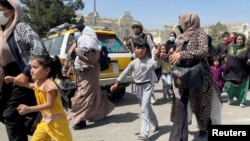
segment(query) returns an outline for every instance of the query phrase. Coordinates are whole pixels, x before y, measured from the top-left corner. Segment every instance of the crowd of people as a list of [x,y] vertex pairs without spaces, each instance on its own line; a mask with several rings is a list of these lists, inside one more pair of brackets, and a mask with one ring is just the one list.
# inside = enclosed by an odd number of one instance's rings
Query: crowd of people
[[[22,9],[18,0],[0,0],[0,29],[0,84],[1,88],[0,107],[0,121],[5,125],[8,137],[10,141],[28,141],[29,130],[25,124],[28,116],[35,117],[41,114],[41,119],[37,124],[36,129],[32,136],[31,141],[38,141],[50,140],[61,141],[71,141],[73,139],[69,125],[69,121],[73,123],[73,129],[76,130],[84,129],[87,125],[86,121],[98,121],[102,119],[112,112],[115,106],[101,90],[99,86],[99,80],[100,66],[99,61],[101,46],[95,33],[92,28],[81,24],[75,26],[75,39],[70,46],[65,63],[62,65],[58,56],[51,57],[43,44],[41,39],[33,29],[29,25],[22,21]],[[215,124],[220,124],[222,108],[221,93],[225,91],[228,97],[228,103],[231,105],[236,103],[234,97],[242,108],[246,106],[246,97],[249,87],[250,61],[250,51],[249,42],[244,34],[224,32],[221,37],[221,41],[216,48],[212,44],[212,37],[205,32],[200,26],[200,19],[198,14],[190,12],[185,12],[180,15],[177,27],[180,33],[171,32],[165,44],[158,44],[154,43],[152,34],[143,32],[143,25],[139,22],[133,23],[132,28],[134,35],[128,38],[125,38],[124,42],[134,57],[127,67],[120,75],[117,80],[110,88],[111,92],[115,91],[121,82],[131,73],[134,81],[136,96],[138,100],[142,120],[140,132],[138,136],[138,140],[149,140],[149,133],[159,131],[158,119],[152,108],[152,104],[155,104],[154,89],[154,85],[162,80],[162,100],[171,99],[172,105],[170,116],[173,123],[169,141],[188,141],[188,128],[190,115],[194,114],[196,118],[199,130],[199,135],[201,138],[206,136],[209,126]],[[204,70],[204,79],[200,88],[183,88],[176,85],[172,72],[173,67],[181,64],[186,66],[201,63]],[[75,70],[76,78],[76,91],[71,98],[71,111],[66,115],[62,102],[59,88],[54,80],[56,79],[68,79],[70,69]]]

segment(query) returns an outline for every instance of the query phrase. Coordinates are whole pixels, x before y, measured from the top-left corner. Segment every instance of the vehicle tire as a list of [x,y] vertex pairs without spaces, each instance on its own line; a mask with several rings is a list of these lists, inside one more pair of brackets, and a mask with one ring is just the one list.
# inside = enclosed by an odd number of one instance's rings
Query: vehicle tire
[[119,85],[121,86],[118,86],[117,90],[111,93],[112,97],[116,99],[120,99],[124,96],[126,91],[126,87],[123,85]]

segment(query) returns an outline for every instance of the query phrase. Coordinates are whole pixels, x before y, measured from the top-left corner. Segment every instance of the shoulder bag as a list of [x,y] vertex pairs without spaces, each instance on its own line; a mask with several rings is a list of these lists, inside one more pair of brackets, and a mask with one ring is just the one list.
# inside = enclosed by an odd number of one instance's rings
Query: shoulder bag
[[[172,73],[175,87],[180,88],[184,88],[188,89],[193,88],[201,88],[203,84],[205,78],[204,77],[204,68],[202,64],[202,63],[195,61],[193,62],[189,60],[185,60],[187,61],[182,61],[178,64],[174,66],[173,67]],[[189,42],[185,42],[182,48],[182,50],[186,50],[188,43]],[[197,63],[194,63],[195,62]]]
[[174,85],[178,88],[189,88],[187,89],[194,88],[198,88],[202,87],[204,80],[204,68],[202,64],[200,63],[197,64],[191,67],[183,67],[176,65],[177,66],[173,66],[173,73]]

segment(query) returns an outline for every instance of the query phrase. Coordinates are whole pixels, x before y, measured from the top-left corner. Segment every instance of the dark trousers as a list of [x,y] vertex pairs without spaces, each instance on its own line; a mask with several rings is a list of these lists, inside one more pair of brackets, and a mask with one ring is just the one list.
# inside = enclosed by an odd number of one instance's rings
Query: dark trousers
[[36,105],[36,101],[34,93],[35,92],[31,89],[15,86],[11,84],[5,84],[4,82],[2,89],[1,97],[0,102],[0,114],[1,120],[4,124],[6,128],[9,140],[10,141],[28,141],[28,137],[27,130],[24,124],[25,120],[25,116],[22,116],[18,114],[17,108],[19,104],[32,105]]
[[175,110],[174,114],[174,118],[172,130],[170,136],[169,141],[188,141],[188,129],[187,112],[187,105],[189,98],[189,90],[187,89],[183,90],[181,90],[182,95],[180,99],[176,98],[175,99],[175,106],[174,110]]

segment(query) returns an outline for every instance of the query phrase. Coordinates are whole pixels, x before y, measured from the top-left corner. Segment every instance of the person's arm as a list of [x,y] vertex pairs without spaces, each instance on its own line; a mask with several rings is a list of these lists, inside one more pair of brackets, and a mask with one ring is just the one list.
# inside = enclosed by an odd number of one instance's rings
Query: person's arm
[[57,90],[55,89],[53,90],[51,90],[47,92],[47,96],[46,103],[39,105],[33,106],[29,106],[22,104],[19,105],[17,109],[20,115],[23,115],[28,113],[35,112],[43,110],[50,109],[53,107],[55,99],[57,92]]
[[[20,50],[22,50],[19,53],[21,57],[20,56],[20,60],[16,60],[16,61],[20,61],[24,66],[24,67],[21,74],[18,75],[15,79],[15,83],[16,83],[22,86],[23,84],[27,82],[30,77],[30,70],[31,68],[29,64],[28,64],[31,58],[36,55],[49,55],[49,54],[40,37],[29,25],[23,22],[21,22],[16,25],[16,31],[18,38],[16,38],[19,49]],[[21,32],[23,33],[18,33]]]
[[32,89],[34,88],[34,83],[32,82],[26,81],[28,82],[22,83],[20,83],[15,81],[16,79],[16,77],[12,76],[5,76],[4,79],[6,83],[14,83],[14,84],[22,87],[26,87]]
[[152,40],[150,35],[146,34],[145,36],[147,36],[147,42],[150,48],[150,49],[151,54],[154,47],[155,49],[155,46]]
[[135,61],[130,62],[128,66],[126,68],[120,75],[117,79],[115,83],[110,87],[110,91],[113,92],[116,90],[119,85],[121,81],[125,79],[126,76],[127,78],[127,75],[133,71],[133,63]]

